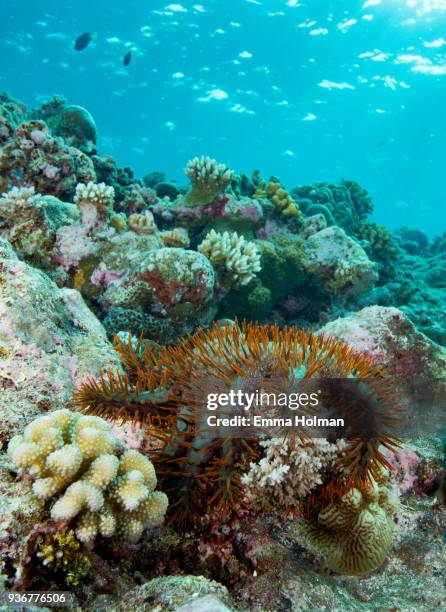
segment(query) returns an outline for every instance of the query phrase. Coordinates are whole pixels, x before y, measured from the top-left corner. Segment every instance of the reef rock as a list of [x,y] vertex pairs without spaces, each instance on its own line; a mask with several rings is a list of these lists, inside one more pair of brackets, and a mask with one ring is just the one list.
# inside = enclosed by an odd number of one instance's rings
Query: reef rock
[[142,612],[150,612],[154,610],[192,612],[229,612],[235,609],[231,604],[227,589],[223,585],[202,576],[178,576],[161,577],[150,581],[126,594],[116,609],[120,612],[125,612],[131,608]]
[[402,311],[394,307],[371,306],[362,309],[358,312],[346,317],[340,318],[327,324],[321,329],[323,333],[341,338],[358,350],[369,355],[382,365],[392,374],[409,383],[422,375],[425,380],[438,380],[446,376],[446,351],[418,330]]
[[102,326],[85,304],[78,290],[60,289],[42,272],[19,260],[6,240],[0,239],[0,432],[4,442],[33,417],[43,411],[62,408],[69,399],[76,382],[88,373],[96,374],[102,369],[117,366],[118,360]]
[[376,264],[369,260],[363,248],[353,239],[348,236],[341,227],[333,226],[321,230],[310,236],[305,243],[305,256],[302,263],[306,271],[313,276],[320,282],[325,290],[336,295],[350,296],[367,293],[372,289],[378,278]]

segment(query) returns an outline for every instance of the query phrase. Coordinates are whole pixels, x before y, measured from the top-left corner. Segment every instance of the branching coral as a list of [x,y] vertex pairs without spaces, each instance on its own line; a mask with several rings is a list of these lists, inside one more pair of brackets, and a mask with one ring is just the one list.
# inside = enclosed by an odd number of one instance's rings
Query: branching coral
[[17,215],[26,214],[33,217],[33,212],[40,197],[40,194],[36,194],[34,187],[14,187],[7,192],[2,194],[0,198],[0,219],[3,219],[9,222],[17,220]]
[[108,423],[97,417],[86,417],[66,409],[56,411],[32,421],[25,429],[23,435],[14,437],[9,444],[8,452],[14,464],[34,479],[33,492],[43,502],[57,498],[50,511],[52,520],[74,522],[76,537],[85,544],[91,546],[98,535],[108,538],[117,535],[131,542],[139,541],[144,528],[159,525],[163,520],[167,505],[167,497],[162,493],[154,490],[157,482],[154,467],[146,457],[135,451],[125,451],[123,446],[112,434]]
[[216,160],[205,156],[200,157],[196,157],[189,161],[185,169],[185,173],[191,181],[191,187],[186,197],[187,202],[191,204],[206,204],[211,202],[218,196],[222,195],[230,184],[233,177],[233,171],[223,164],[219,164]]
[[393,515],[398,510],[398,502],[383,484],[373,482],[366,488],[361,491],[355,488],[350,490],[339,499],[333,501],[309,520],[303,523],[302,529],[311,547],[323,555],[327,567],[338,573],[353,575],[363,574],[374,570],[382,563],[388,554],[395,539],[396,531]]
[[283,438],[273,438],[259,442],[266,449],[265,456],[257,463],[251,464],[250,470],[243,478],[243,482],[247,485],[254,495],[264,492],[269,498],[274,500],[275,507],[290,509],[298,507],[300,502],[317,486],[323,483],[329,470],[334,471],[337,459],[341,454],[346,445],[343,440],[333,443],[321,438],[312,438],[307,440]]
[[[256,438],[218,436],[207,424],[206,396],[210,393],[227,393],[232,389],[251,390],[260,388],[276,392],[283,391],[284,381],[318,376],[337,377],[381,378],[383,374],[370,359],[349,348],[347,344],[329,337],[317,336],[292,327],[283,329],[273,326],[216,324],[210,331],[201,330],[179,342],[178,346],[165,347],[161,352],[145,351],[142,355],[129,344],[117,343],[126,364],[131,364],[128,377],[106,373],[97,381],[91,379],[80,386],[74,397],[74,404],[85,412],[122,419],[139,420],[150,425],[161,439],[161,448],[154,455],[163,488],[171,495],[172,521],[190,523],[193,518],[210,509],[230,512],[235,500],[243,500],[242,475],[249,471],[251,463],[259,460],[262,452]],[[387,435],[369,439],[349,441],[339,463],[331,487],[334,492],[356,487],[365,489],[374,475],[388,462],[380,450],[382,443],[392,449],[393,442]],[[383,390],[378,403],[378,410],[385,422],[394,420],[394,396],[387,397]],[[369,402],[366,396],[359,404],[359,410],[371,417],[378,416],[376,398]]]
[[219,275],[219,279],[222,286],[243,286],[249,283],[261,269],[260,254],[255,243],[247,241],[235,232],[231,234],[229,232],[219,233],[212,229],[206,236],[204,240],[198,247],[198,251],[207,257],[215,267]]
[[94,225],[96,219],[103,221],[109,218],[113,210],[114,196],[114,188],[103,183],[95,183],[92,181],[86,184],[79,183],[76,187],[76,192],[74,198],[74,203],[80,208],[84,222],[91,218],[91,225]]

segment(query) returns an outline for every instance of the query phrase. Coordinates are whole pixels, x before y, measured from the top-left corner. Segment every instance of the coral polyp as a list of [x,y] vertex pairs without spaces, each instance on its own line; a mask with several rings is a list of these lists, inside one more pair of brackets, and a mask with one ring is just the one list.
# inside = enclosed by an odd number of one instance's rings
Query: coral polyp
[[[244,432],[238,436],[209,426],[206,417],[210,414],[207,403],[208,394],[228,394],[232,391],[254,392],[259,389],[277,393],[295,388],[302,381],[349,378],[382,380],[383,374],[371,359],[350,348],[347,343],[328,336],[318,335],[293,327],[280,328],[276,325],[240,324],[224,324],[217,322],[211,330],[201,329],[181,340],[178,345],[150,351],[140,343],[136,347],[119,341],[118,349],[128,370],[126,377],[106,371],[98,380],[90,379],[83,383],[75,394],[73,404],[84,412],[108,418],[143,422],[161,440],[161,446],[153,453],[161,488],[169,494],[172,522],[189,523],[192,517],[211,510],[229,511],[243,499],[242,477],[263,452],[256,433]],[[396,441],[387,435],[351,439],[340,454],[335,472],[327,488],[340,494],[353,487],[366,491],[374,476],[389,462],[379,448],[383,445],[392,448]],[[392,421],[392,403],[384,385],[376,390],[383,396],[370,398],[365,394],[353,406],[354,411],[362,412],[369,423],[375,418],[384,423]],[[243,406],[235,405],[233,414],[244,414]]]

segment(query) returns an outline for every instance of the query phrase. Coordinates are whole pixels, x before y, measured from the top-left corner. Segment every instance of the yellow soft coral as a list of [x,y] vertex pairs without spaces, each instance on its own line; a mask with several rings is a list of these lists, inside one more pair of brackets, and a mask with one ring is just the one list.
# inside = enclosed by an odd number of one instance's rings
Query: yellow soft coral
[[125,446],[114,437],[107,422],[97,416],[85,416],[66,410],[59,410],[37,419],[26,427],[23,435],[12,439],[8,448],[9,455],[16,466],[33,477],[33,493],[44,502],[56,498],[50,509],[50,515],[53,520],[72,522],[77,539],[87,545],[92,545],[98,534],[108,538],[118,533],[133,542],[137,541],[145,528],[162,524],[169,500],[164,493],[154,491],[157,481],[153,465],[148,458],[133,450],[125,450]]

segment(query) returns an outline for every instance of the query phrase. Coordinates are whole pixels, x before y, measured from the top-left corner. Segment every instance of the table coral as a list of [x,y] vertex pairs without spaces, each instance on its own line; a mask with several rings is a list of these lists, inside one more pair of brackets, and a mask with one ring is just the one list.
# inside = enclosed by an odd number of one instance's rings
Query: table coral
[[328,568],[338,573],[353,575],[368,573],[380,566],[388,554],[396,538],[396,527],[393,516],[400,506],[385,485],[374,482],[364,491],[353,489],[315,514],[312,520],[305,521],[302,525],[302,529],[311,547],[324,556],[324,561]]
[[116,535],[130,542],[138,542],[145,527],[153,527],[162,523],[168,504],[167,498],[162,492],[154,491],[157,481],[153,465],[147,458],[136,451],[126,451],[113,435],[107,422],[97,417],[88,417],[63,409],[33,420],[25,429],[23,435],[16,436],[10,441],[8,452],[14,464],[24,473],[29,474],[34,481],[32,486],[34,494],[44,502],[52,500],[50,515],[52,519],[73,522],[77,539],[91,547],[98,535],[108,538]]

